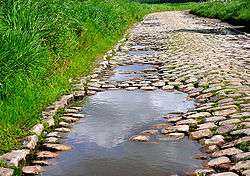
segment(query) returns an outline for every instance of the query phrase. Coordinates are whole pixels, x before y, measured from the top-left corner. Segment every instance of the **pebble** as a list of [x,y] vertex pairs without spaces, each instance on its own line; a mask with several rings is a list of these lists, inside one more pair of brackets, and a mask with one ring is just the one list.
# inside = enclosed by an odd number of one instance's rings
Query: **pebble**
[[25,174],[33,174],[34,175],[35,174],[36,175],[44,171],[44,170],[41,166],[37,165],[33,165],[35,166],[25,166],[22,168],[22,172]]

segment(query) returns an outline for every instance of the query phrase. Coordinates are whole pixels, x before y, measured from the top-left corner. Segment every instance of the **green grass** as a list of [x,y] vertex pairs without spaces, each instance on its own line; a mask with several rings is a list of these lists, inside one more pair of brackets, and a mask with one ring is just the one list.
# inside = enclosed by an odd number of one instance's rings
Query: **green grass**
[[225,21],[247,25],[249,25],[250,21],[250,5],[249,0],[231,0],[227,2],[222,2],[218,1],[214,2],[210,2],[200,3],[200,5],[198,5],[192,8],[191,13],[201,16],[213,18],[217,18],[222,20]]
[[36,123],[41,121],[41,111],[60,96],[71,91],[72,87],[68,81],[71,78],[86,75],[92,70],[96,59],[99,58],[117,42],[131,25],[141,20],[149,12],[165,10],[179,10],[188,9],[194,4],[172,4],[150,5],[127,0],[0,0],[0,109],[0,154],[19,147],[21,139],[28,134],[28,130]]

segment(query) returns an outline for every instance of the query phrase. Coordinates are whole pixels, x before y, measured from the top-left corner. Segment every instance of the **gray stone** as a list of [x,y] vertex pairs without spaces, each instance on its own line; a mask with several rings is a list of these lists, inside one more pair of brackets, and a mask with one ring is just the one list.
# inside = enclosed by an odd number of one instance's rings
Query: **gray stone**
[[141,135],[135,135],[137,136],[133,136],[129,139],[132,141],[145,142],[149,141],[150,139],[150,137],[149,136]]
[[246,135],[250,136],[250,128],[245,128],[247,129],[242,129],[234,131],[233,131],[229,134],[234,135]]
[[211,129],[216,127],[218,126],[213,123],[213,122],[210,122],[206,123],[198,125],[198,130],[207,129]]
[[71,146],[64,144],[58,144],[47,143],[43,144],[43,146],[51,150],[64,151],[68,151],[72,149]]
[[242,122],[238,119],[229,119],[227,120],[226,120],[219,122],[219,125],[223,125],[234,124]]
[[44,171],[44,170],[41,166],[37,165],[33,165],[35,166],[25,166],[22,168],[22,172],[25,174],[34,174],[32,175],[36,174],[36,175]]
[[213,157],[228,156],[230,156],[244,152],[242,151],[241,150],[234,147],[230,148],[229,148],[222,150],[217,151],[212,154]]
[[212,135],[212,131],[209,129],[203,129],[205,130],[194,131],[196,132],[191,132],[190,135],[192,139],[196,140],[206,137],[211,137]]
[[250,152],[243,152],[245,153],[240,153],[233,156],[234,161],[238,161],[248,159],[250,158]]
[[183,133],[169,133],[165,135],[164,134],[164,139],[167,140],[179,140],[184,138],[185,136],[185,134]]
[[139,134],[146,135],[154,135],[158,134],[158,130],[146,130],[142,132]]
[[58,156],[58,153],[47,151],[43,151],[36,153],[37,158],[41,159],[54,158]]
[[221,173],[213,174],[210,176],[238,176],[238,175],[232,172],[223,172]]
[[28,136],[23,142],[23,146],[26,148],[30,149],[34,149],[36,147],[38,140],[38,136],[36,135],[30,135],[32,136]]
[[0,160],[2,160],[6,161],[9,166],[16,166],[16,168],[19,164],[19,162],[25,160],[27,155],[30,153],[30,150],[24,149],[20,150],[12,150],[12,151],[1,156],[0,155]]
[[0,176],[10,176],[14,175],[14,169],[0,167]]
[[187,125],[185,124],[192,125],[196,125],[197,123],[198,122],[194,119],[185,119],[187,120],[182,120],[177,122],[176,124],[179,125]]
[[197,113],[187,116],[187,118],[194,118],[192,119],[203,117],[209,117],[212,115],[208,112],[199,112],[201,113]]
[[208,122],[215,122],[219,121],[226,120],[226,117],[220,116],[214,116],[212,117],[206,118],[205,121]]
[[66,116],[67,116],[75,118],[83,118],[86,116],[84,114],[76,113],[67,113],[63,115]]
[[36,160],[32,161],[32,164],[36,165],[47,166],[49,165],[49,162],[45,160]]
[[197,176],[202,175],[203,176],[207,176],[211,174],[215,173],[214,169],[210,169],[212,168],[208,169],[210,168],[206,169],[197,169],[195,170],[193,175]]
[[71,131],[69,128],[62,127],[60,128],[56,128],[55,131],[65,133],[67,133]]
[[250,176],[250,169],[246,170],[245,169],[242,173],[243,176]]
[[250,169],[250,160],[246,160],[244,161],[240,161],[230,168],[230,170],[241,171],[245,170]]
[[43,124],[38,124],[34,126],[31,130],[31,132],[32,132],[39,136],[40,134],[41,136],[41,132],[42,133],[44,128]]
[[50,143],[59,143],[59,138],[55,137],[49,137],[45,139],[45,142]]
[[205,139],[204,142],[205,145],[220,145],[224,143],[224,137],[221,135],[216,135],[214,136],[209,139]]
[[68,123],[73,123],[79,121],[79,118],[69,117],[64,116],[62,117],[61,118],[61,119]]
[[233,125],[228,125],[220,126],[216,131],[217,133],[222,134],[227,133],[237,128],[237,126],[232,124]]
[[156,89],[156,87],[150,86],[144,86],[146,87],[141,87],[141,89],[147,91],[151,91]]
[[207,164],[209,167],[214,167],[218,166],[222,164],[229,163],[231,162],[229,158],[227,157],[223,157],[225,156],[217,158],[216,158],[209,161]]

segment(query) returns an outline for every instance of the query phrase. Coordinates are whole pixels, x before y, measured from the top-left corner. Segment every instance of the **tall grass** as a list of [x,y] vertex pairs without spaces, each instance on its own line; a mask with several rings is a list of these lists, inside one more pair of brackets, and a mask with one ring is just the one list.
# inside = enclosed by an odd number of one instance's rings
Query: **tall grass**
[[225,2],[219,1],[211,2],[211,1],[203,3],[192,8],[191,13],[201,16],[215,18],[221,19],[221,20],[230,22],[235,23],[237,23],[245,25],[250,26],[250,5],[249,0],[232,0]]

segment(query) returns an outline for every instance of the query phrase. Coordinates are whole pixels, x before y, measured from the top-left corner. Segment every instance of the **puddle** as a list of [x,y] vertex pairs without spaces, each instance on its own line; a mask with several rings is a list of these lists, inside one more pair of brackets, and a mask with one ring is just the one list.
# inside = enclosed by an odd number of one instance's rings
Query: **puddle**
[[140,72],[150,70],[150,69],[154,69],[154,66],[150,64],[132,64],[134,65],[119,66],[114,69],[115,73],[109,79],[109,80],[116,81],[122,81],[138,79],[139,81],[142,78],[144,78],[144,75]]
[[117,90],[113,91],[100,92],[93,96],[86,99],[86,104],[82,113],[86,114],[86,118],[81,119],[80,123],[76,124],[71,132],[64,142],[73,146],[73,151],[62,153],[59,158],[51,160],[53,165],[46,167],[46,172],[41,175],[50,176],[67,176],[71,175],[78,176],[141,176],[164,176],[172,174],[176,174],[185,175],[185,173],[199,167],[202,161],[192,159],[193,155],[199,153],[199,147],[198,143],[186,139],[179,141],[171,142],[167,141],[163,141],[158,144],[132,142],[128,141],[128,138],[150,127],[151,125],[164,120],[159,116],[168,112],[182,112],[194,107],[194,102],[185,100],[186,94],[178,92],[166,92],[159,90],[149,92],[140,90],[134,91]]
[[133,57],[131,56],[138,57],[151,57],[149,56],[153,57],[159,55],[159,52],[154,50],[131,50],[128,52],[128,56]]
[[113,75],[112,75],[109,80],[114,81],[124,81],[138,79],[138,80],[144,77],[143,76],[142,74],[132,74],[134,73],[128,74],[121,73],[117,73]]
[[120,71],[118,72],[123,71],[142,71],[146,69],[152,69],[153,67],[153,65],[149,64],[134,64],[132,65],[120,66],[114,69],[114,71]]

